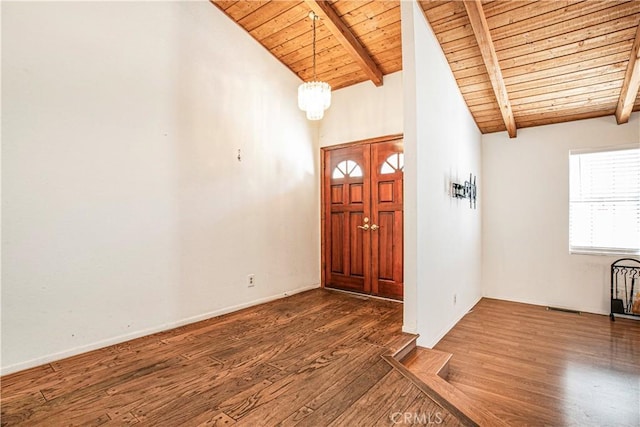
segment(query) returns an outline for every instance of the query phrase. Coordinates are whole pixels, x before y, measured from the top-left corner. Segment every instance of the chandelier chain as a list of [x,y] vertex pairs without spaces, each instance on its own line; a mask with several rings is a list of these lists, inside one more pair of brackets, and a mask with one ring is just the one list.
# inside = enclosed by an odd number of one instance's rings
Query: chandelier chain
[[316,66],[316,25],[317,15],[314,14],[312,19],[313,23],[313,72],[314,78],[313,76],[314,81],[317,81]]

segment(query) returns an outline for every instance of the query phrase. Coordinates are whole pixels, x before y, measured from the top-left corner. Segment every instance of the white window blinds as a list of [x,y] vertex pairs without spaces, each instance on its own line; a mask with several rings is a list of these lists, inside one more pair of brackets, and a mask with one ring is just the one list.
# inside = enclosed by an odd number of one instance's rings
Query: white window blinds
[[623,149],[619,150],[574,154],[570,153],[570,251],[580,253],[638,253],[640,249],[640,149]]

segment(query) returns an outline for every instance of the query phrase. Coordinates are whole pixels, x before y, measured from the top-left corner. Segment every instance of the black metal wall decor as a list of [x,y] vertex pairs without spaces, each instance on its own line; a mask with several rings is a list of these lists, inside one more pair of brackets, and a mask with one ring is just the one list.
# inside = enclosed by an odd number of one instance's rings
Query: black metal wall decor
[[477,190],[476,183],[476,177],[471,174],[470,175],[469,181],[465,181],[464,184],[452,183],[452,197],[464,199],[469,198],[470,208],[476,209]]

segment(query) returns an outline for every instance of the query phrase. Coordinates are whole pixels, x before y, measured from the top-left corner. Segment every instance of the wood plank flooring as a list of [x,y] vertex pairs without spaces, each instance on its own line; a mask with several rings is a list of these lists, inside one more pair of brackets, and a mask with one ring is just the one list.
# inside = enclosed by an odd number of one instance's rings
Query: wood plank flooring
[[381,357],[412,337],[401,333],[402,305],[394,302],[369,299],[318,289],[205,321],[109,347],[3,377],[1,381],[1,426],[20,425],[125,425],[132,424],[174,426],[207,425],[270,426],[274,425],[327,426],[358,426],[395,425],[417,421],[438,420],[445,425],[462,425],[455,417],[426,397],[419,388],[397,372]]
[[471,399],[455,387],[446,381],[449,361],[452,355],[436,350],[417,347],[401,362],[383,356],[387,361],[422,390],[429,397],[454,414],[461,420],[465,420],[465,424],[472,426],[508,427],[506,423],[484,408],[484,406]]
[[640,426],[640,321],[619,318],[612,323],[607,316],[548,311],[543,307],[489,299],[483,299],[437,345],[435,349],[454,354],[449,363],[448,381],[508,424],[514,426]]

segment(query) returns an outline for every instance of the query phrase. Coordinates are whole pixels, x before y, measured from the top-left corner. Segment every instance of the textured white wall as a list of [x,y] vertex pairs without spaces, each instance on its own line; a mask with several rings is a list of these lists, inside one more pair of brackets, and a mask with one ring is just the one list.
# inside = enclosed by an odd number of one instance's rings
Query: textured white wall
[[319,126],[319,142],[321,146],[328,146],[394,134],[401,134],[403,130],[403,102],[402,71],[384,76],[384,84],[379,87],[368,81],[332,92],[332,104]]
[[[319,198],[317,182],[318,149],[314,132],[295,103],[299,80],[213,5],[203,2],[19,2],[2,4],[2,369],[5,373],[273,298],[319,284]],[[256,274],[256,287],[249,289],[246,283],[248,273]],[[238,148],[242,150],[242,163],[236,160]]]
[[601,148],[640,143],[639,115],[635,112],[627,125],[617,125],[613,116],[531,128],[519,129],[517,139],[510,140],[505,134],[489,134],[482,137],[484,178],[483,215],[483,289],[486,296],[534,304],[556,306],[596,313],[610,313],[610,263],[622,256],[569,255],[569,151],[579,149]]
[[[419,333],[418,345],[432,347],[481,297],[481,201],[483,193],[481,166],[481,134],[468,110],[437,40],[416,2],[402,2],[404,91],[405,170],[405,292],[409,298],[405,302],[405,331]],[[470,210],[468,200],[451,199],[449,192],[451,181],[464,182],[470,173],[477,175],[480,199],[476,210]]]

